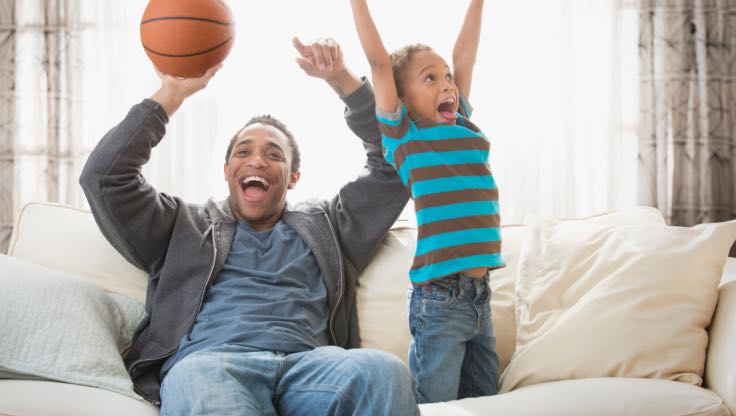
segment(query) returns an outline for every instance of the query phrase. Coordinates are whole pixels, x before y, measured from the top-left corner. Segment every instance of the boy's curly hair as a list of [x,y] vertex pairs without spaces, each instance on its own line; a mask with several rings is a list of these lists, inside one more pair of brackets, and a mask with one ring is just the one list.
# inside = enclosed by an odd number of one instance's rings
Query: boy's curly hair
[[289,145],[291,149],[292,156],[291,171],[294,172],[298,172],[300,168],[300,152],[296,140],[285,124],[275,117],[268,114],[253,117],[240,129],[235,134],[230,141],[226,152],[225,161],[227,163],[230,157],[235,141],[241,132],[250,125],[257,123],[273,126],[282,132],[287,137]]
[[426,51],[433,51],[432,48],[424,44],[418,43],[415,44],[407,45],[395,51],[390,55],[394,79],[399,97],[403,97],[403,83],[406,67],[416,53]]

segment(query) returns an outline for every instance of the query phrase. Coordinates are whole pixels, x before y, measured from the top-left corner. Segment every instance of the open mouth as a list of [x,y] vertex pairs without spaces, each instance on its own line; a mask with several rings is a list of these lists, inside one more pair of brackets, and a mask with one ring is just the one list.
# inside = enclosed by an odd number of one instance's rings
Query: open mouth
[[443,119],[448,122],[455,122],[456,118],[457,118],[455,110],[455,98],[447,98],[441,102],[437,108],[438,112]]
[[244,193],[246,200],[250,202],[260,202],[265,198],[271,187],[270,182],[265,178],[258,176],[248,176],[241,181],[241,187]]

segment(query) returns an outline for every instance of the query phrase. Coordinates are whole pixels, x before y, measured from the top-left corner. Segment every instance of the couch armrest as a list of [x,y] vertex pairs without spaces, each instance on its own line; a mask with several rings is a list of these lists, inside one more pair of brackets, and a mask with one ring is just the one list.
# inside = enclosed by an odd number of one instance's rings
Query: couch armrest
[[709,344],[707,353],[705,377],[705,385],[720,396],[732,414],[736,415],[736,360],[734,356],[736,351],[736,281],[731,281],[719,287],[719,295],[718,302],[709,331]]

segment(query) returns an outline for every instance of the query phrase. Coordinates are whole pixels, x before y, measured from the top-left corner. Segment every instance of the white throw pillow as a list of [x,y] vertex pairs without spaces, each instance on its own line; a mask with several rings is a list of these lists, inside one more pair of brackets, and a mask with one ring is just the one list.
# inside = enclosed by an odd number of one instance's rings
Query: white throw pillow
[[707,330],[717,299],[717,289],[729,248],[736,238],[736,221],[701,225],[691,228],[654,225],[625,225],[613,226],[581,221],[566,222],[529,218],[525,225],[525,234],[520,257],[516,289],[517,335],[515,352],[501,379],[501,393],[529,385],[555,380],[601,377],[630,377],[667,379],[701,385],[708,337]]
[[102,388],[142,400],[133,390],[133,386],[124,365],[121,353],[129,347],[133,333],[144,314],[143,303],[117,294],[109,294],[99,287],[68,274],[58,272],[12,257],[0,255],[0,350],[0,377],[7,378],[45,379]]
[[[515,305],[517,270],[524,232],[524,225],[503,225],[502,230],[502,254],[506,267],[492,271],[488,282],[492,290],[491,306],[494,331],[497,340],[496,347],[499,358],[499,369],[502,373],[510,361],[515,348],[516,338],[516,328]],[[579,219],[567,219],[562,221],[583,221],[604,224],[640,224],[665,225],[665,221],[660,211],[651,207],[639,206],[626,208]]]

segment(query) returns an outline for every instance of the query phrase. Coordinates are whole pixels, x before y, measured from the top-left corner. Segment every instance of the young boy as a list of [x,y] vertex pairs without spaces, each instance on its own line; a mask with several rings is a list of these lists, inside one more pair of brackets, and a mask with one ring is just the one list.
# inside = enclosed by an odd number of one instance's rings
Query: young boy
[[428,46],[418,44],[407,46],[389,55],[372,20],[365,0],[350,0],[357,31],[371,68],[385,159],[395,167],[414,200],[418,226],[418,244],[411,270],[410,327],[413,338],[409,353],[410,369],[417,382],[417,399],[420,404],[496,394],[498,381],[498,364],[489,303],[490,291],[488,284],[489,270],[501,267],[498,193],[488,164],[489,142],[477,126],[469,121],[470,107],[467,101],[479,41],[483,0],[471,0],[463,25],[453,51],[453,70]]

